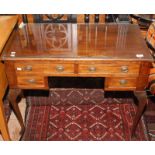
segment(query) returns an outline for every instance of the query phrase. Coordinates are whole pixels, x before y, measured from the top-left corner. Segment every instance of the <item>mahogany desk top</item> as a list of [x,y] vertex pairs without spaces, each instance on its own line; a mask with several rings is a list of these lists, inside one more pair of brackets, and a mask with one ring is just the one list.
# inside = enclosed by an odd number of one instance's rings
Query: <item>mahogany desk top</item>
[[[28,24],[19,29],[16,30],[12,35],[9,42],[8,50],[4,51],[3,55],[3,59],[7,60],[10,59],[27,59],[31,58],[35,59],[43,59],[41,58],[50,59],[66,58],[81,59],[103,59],[107,60],[108,59],[112,60],[116,59],[125,60],[149,60],[149,62],[152,58],[149,53],[149,51],[146,45],[144,40],[141,36],[139,28],[137,25],[127,24],[51,24]],[[14,57],[11,56],[11,52],[16,52]]]

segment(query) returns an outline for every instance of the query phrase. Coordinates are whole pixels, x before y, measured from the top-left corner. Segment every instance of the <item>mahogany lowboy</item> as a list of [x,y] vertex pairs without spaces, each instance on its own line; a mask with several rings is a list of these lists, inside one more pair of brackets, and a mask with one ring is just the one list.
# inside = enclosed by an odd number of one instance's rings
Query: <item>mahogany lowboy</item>
[[147,84],[149,71],[152,63],[152,58],[146,45],[145,42],[141,36],[140,31],[137,25],[125,24],[28,24],[20,28],[14,30],[5,48],[2,56],[5,66],[10,88],[15,89],[48,89],[48,77],[56,76],[61,77],[101,77],[106,78],[102,88],[106,91],[129,91],[127,90],[134,91],[136,96],[139,100],[136,117],[131,132],[133,134],[146,105],[146,95],[144,90]]

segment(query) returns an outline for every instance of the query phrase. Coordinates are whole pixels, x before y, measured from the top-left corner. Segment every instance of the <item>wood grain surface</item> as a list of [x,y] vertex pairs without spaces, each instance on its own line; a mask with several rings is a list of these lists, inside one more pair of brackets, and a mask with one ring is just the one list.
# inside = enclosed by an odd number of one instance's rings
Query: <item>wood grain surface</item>
[[1,53],[3,48],[11,33],[14,27],[17,22],[18,18],[18,16],[0,16],[0,53]]
[[[6,89],[8,85],[7,77],[6,76],[4,64],[1,61],[0,63],[0,129],[2,136],[4,140],[10,140],[10,136],[9,134],[6,120],[5,115],[3,104],[3,98],[5,94]],[[14,28],[17,21],[17,16],[0,16],[0,55],[2,51],[4,46],[6,43],[13,29]]]

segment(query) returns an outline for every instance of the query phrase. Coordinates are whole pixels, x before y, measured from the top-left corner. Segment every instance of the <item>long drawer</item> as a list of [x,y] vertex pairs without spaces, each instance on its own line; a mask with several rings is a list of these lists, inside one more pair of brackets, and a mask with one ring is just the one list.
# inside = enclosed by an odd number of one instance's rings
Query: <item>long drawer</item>
[[84,74],[91,75],[106,75],[104,76],[113,75],[117,75],[122,76],[130,74],[134,76],[138,76],[139,72],[139,66],[141,65],[137,64],[133,63],[135,64],[130,63],[132,64],[126,63],[121,63],[119,64],[79,64],[78,71],[79,74],[84,75]]
[[28,63],[15,63],[15,68],[17,75],[43,75],[48,76],[57,75],[61,76],[63,74],[74,74],[74,64],[70,64],[58,63],[43,63],[43,64],[27,62]]
[[22,63],[15,63],[15,68],[17,75],[21,75],[36,74],[43,74],[44,72],[44,68],[45,70],[44,64],[35,63],[29,62],[24,63],[26,62]]

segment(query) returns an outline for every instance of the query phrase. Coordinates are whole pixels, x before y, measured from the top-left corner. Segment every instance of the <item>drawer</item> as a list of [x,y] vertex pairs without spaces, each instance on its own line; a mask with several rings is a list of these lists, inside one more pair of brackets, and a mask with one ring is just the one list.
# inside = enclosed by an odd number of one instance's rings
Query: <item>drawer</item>
[[44,64],[40,64],[29,62],[25,62],[27,63],[15,63],[15,69],[17,74],[20,75],[35,74],[39,75],[37,74],[43,74],[44,70],[45,69]]
[[106,78],[105,81],[105,90],[135,90],[136,88],[137,78],[123,78],[125,77],[114,78],[108,77],[110,78]]
[[47,75],[51,75],[51,76],[55,75],[58,76],[56,75],[62,76],[66,74],[68,75],[69,74],[74,74],[74,64],[45,64],[45,68],[46,68],[44,71],[45,74]]
[[41,64],[33,63],[15,63],[15,68],[17,75],[22,75],[20,76],[25,75],[25,76],[28,75],[38,75],[42,76],[43,74],[49,76],[56,75],[60,75],[61,77],[61,74],[73,74],[74,72],[74,64],[61,64],[45,63]]
[[31,89],[44,88],[45,86],[45,82],[44,77],[32,76],[18,76],[17,79],[17,83],[18,87],[27,89]]
[[113,74],[117,75],[118,74],[120,76],[131,74],[135,75],[133,76],[138,76],[139,72],[139,66],[141,65],[134,63],[135,64],[123,63],[125,64],[122,63],[118,64],[79,64],[79,66],[78,70],[79,74],[89,74],[93,75],[91,74],[102,75],[115,75]]

